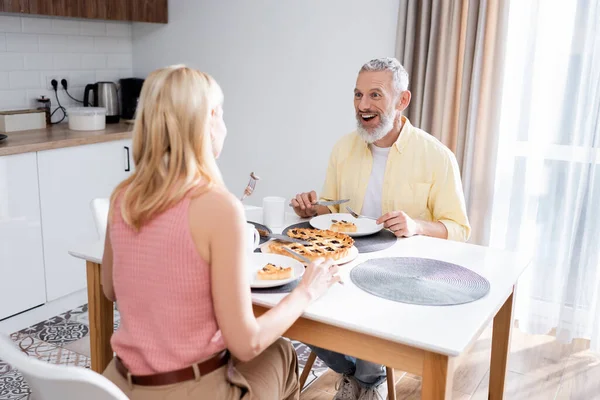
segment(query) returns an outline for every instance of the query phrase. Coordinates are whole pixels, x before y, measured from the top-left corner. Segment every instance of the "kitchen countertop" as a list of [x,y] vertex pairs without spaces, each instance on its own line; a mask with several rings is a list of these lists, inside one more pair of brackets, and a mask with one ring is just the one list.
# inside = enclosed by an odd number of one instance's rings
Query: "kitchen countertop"
[[133,124],[122,122],[115,124],[106,124],[106,129],[95,131],[75,131],[69,130],[67,122],[55,125],[49,128],[33,130],[5,133],[8,137],[4,140],[0,142],[0,156],[17,154],[84,145],[131,138],[132,134]]

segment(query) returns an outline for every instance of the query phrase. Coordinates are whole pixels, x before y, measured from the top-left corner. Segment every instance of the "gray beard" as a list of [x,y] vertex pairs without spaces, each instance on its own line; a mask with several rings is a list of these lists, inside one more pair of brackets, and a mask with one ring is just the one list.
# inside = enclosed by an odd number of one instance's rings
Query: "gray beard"
[[381,114],[380,117],[380,121],[379,125],[370,132],[363,127],[360,120],[360,117],[357,118],[357,132],[362,139],[369,144],[371,144],[381,139],[387,135],[393,128],[396,114],[396,110],[393,110],[389,115]]

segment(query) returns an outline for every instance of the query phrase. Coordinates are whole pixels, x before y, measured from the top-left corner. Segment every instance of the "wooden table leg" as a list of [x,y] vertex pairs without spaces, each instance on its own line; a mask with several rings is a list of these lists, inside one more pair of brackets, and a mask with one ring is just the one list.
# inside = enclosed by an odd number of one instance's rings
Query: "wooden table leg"
[[430,352],[425,352],[423,363],[422,386],[421,399],[426,400],[444,400],[452,398],[453,371],[453,360],[447,356]]
[[502,400],[504,392],[505,382],[507,367],[507,362],[510,346],[510,335],[512,324],[512,315],[514,295],[514,289],[494,318],[493,325],[491,359],[490,371],[489,400]]
[[312,351],[311,352],[306,362],[302,373],[299,380],[299,385],[301,390],[304,389],[304,386],[307,379],[311,371],[313,365],[317,357],[316,353]]
[[91,364],[91,369],[96,372],[102,373],[113,357],[110,341],[113,331],[114,318],[113,313],[113,302],[107,299],[104,295],[101,283],[101,265],[88,261],[86,265],[87,269],[87,279],[88,301],[90,336]]
[[386,375],[388,390],[388,400],[396,400],[395,385],[395,373],[393,368],[386,367]]

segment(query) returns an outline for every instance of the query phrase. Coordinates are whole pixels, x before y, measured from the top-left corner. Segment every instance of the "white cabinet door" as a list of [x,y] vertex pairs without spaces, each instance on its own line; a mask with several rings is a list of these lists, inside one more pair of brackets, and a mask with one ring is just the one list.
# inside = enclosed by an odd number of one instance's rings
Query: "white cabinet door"
[[42,239],[36,158],[36,153],[27,153],[0,157],[0,319],[4,318],[45,303],[46,298],[44,274]]
[[82,260],[74,258],[67,253],[78,243],[88,243],[97,239],[90,203],[95,198],[108,198],[116,186],[132,172],[134,166],[127,158],[128,149],[131,157],[131,140],[116,141],[51,150],[38,152],[38,161],[44,253],[47,297],[48,302],[86,287],[86,277],[85,264]]

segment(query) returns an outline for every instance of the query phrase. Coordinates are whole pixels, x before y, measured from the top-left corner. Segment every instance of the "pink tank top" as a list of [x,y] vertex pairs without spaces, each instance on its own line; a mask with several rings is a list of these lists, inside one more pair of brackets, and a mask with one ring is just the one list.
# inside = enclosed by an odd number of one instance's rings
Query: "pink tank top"
[[201,360],[225,348],[215,316],[211,294],[209,265],[199,255],[192,238],[189,226],[189,196],[184,199],[149,222],[137,233],[126,225],[116,206],[110,225],[110,235],[113,252],[113,280],[120,316],[120,326],[110,340],[113,349],[133,375],[144,375],[181,369]]

